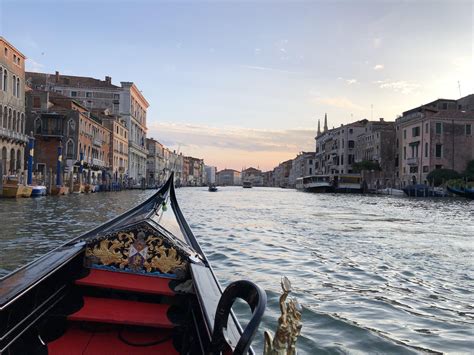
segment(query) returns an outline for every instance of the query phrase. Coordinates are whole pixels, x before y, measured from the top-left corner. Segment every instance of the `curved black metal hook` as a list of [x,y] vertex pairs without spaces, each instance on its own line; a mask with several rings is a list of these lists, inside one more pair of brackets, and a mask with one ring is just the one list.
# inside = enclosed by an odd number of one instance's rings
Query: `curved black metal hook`
[[221,354],[225,347],[230,347],[224,335],[224,331],[227,327],[229,315],[233,304],[238,297],[244,300],[249,304],[252,311],[252,318],[244,330],[233,352],[234,355],[242,355],[247,354],[253,339],[257,331],[266,307],[267,297],[265,291],[257,285],[247,280],[241,280],[232,283],[225,289],[219,301],[216,312],[213,331],[209,353],[214,354]]

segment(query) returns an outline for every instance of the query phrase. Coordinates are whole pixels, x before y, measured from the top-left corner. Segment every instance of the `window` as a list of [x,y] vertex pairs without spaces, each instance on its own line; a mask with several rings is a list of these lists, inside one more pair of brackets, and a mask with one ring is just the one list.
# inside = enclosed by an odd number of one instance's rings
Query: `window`
[[77,97],[77,92],[75,91],[71,91],[71,97]]
[[428,133],[429,131],[429,123],[426,123],[425,126],[425,133]]
[[406,160],[406,147],[403,147],[403,150],[404,160]]
[[8,56],[8,50],[5,46],[4,51],[4,55],[7,56]]
[[3,90],[3,69],[4,68],[0,67],[0,90]]
[[465,127],[465,131],[466,135],[471,135],[472,133],[471,128],[472,130],[471,125],[472,124],[466,124]]
[[6,68],[5,70],[4,68],[3,73],[3,91],[5,91],[6,92],[8,87],[7,83],[8,75]]
[[438,170],[443,168],[443,166],[441,165],[435,165],[435,169]]
[[12,86],[13,96],[16,96],[16,76],[14,75],[11,77],[13,78],[12,82]]
[[34,97],[33,98],[33,108],[41,108],[41,101],[40,97],[36,96]]
[[427,173],[429,170],[429,166],[423,166],[423,173]]
[[418,166],[411,166],[409,169],[410,173],[417,173],[418,171]]
[[447,103],[443,103],[442,105],[442,109],[445,110],[447,110],[448,106],[448,104]]
[[16,93],[18,98],[20,98],[20,80],[21,79],[17,78],[16,85]]
[[436,122],[436,134],[442,134],[443,128],[443,123],[441,122]]
[[405,140],[407,136],[406,132],[406,128],[403,133],[403,137]]
[[119,100],[120,96],[119,94],[114,94],[114,100]]
[[349,140],[348,143],[348,147],[349,149],[353,149],[355,145],[355,142],[353,140]]
[[353,129],[351,127],[349,130],[349,134],[352,134],[353,133]]
[[412,130],[412,137],[416,137],[420,136],[420,128],[418,125],[417,127],[413,127]]
[[435,154],[436,158],[442,158],[442,144],[436,144],[436,150]]
[[91,98],[92,96],[92,92],[86,92],[86,96],[87,98]]
[[429,147],[428,142],[425,142],[425,157],[428,157],[429,155]]

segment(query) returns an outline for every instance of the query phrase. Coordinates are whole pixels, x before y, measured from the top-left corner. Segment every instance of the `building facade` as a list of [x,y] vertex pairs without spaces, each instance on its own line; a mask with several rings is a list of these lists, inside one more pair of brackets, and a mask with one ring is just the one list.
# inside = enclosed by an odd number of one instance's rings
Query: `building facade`
[[112,78],[108,76],[103,80],[87,77],[60,75],[58,71],[54,74],[26,72],[26,80],[32,89],[54,92],[73,99],[88,110],[101,109],[108,109],[111,113],[119,115],[125,120],[128,131],[128,177],[132,183],[138,183],[145,178],[147,157],[146,146],[146,117],[149,104],[133,82],[121,82],[121,86],[112,84]]
[[164,156],[164,146],[158,141],[152,138],[146,138],[146,144],[148,153],[147,162],[147,183],[149,186],[153,186],[161,184],[165,180],[166,176],[166,164]]
[[216,173],[216,176],[217,184],[221,186],[238,186],[242,185],[241,172],[237,171],[233,169],[225,169]]
[[211,185],[216,183],[216,173],[217,169],[215,166],[211,166],[205,165],[206,177],[206,183],[207,185]]
[[25,147],[29,139],[25,133],[25,56],[6,40],[0,36],[0,157],[2,164],[3,175],[20,175],[24,169]]
[[309,176],[314,174],[315,156],[315,152],[300,152],[293,160],[292,166],[289,177],[288,182],[289,187],[294,188],[296,184],[296,179],[301,178],[299,177]]
[[242,181],[249,182],[254,186],[263,186],[263,178],[262,171],[258,169],[251,167],[242,171],[241,178]]
[[456,109],[458,105],[456,101],[452,106],[452,100],[437,100],[437,107],[442,106],[442,110],[425,106],[404,112],[403,116],[396,120],[398,155],[399,166],[398,175],[401,185],[405,186],[412,183],[426,183],[428,174],[435,169],[451,169],[461,173],[465,170],[469,161],[474,159],[474,142],[473,138],[474,120],[474,111],[467,111]]

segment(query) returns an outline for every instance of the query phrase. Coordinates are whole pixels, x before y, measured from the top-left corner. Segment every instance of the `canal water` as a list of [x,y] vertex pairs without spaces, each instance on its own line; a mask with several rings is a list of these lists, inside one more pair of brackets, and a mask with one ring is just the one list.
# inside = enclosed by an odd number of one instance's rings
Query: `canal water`
[[[206,188],[180,188],[177,193],[183,211],[223,285],[247,277],[264,287],[268,295],[268,306],[261,329],[254,343],[259,354],[263,347],[263,329],[275,329],[279,312],[280,277],[285,275],[292,281],[294,294],[302,306],[303,329],[298,344],[300,354],[345,353],[382,353],[405,354],[423,352],[470,353],[474,347],[474,203],[461,199],[414,199],[386,196],[311,194],[285,189],[223,187],[216,193],[209,193]],[[0,200],[0,277],[68,240],[144,200],[153,191],[125,191],[121,192],[12,200]],[[249,310],[240,305],[236,311],[240,319],[249,320]]]

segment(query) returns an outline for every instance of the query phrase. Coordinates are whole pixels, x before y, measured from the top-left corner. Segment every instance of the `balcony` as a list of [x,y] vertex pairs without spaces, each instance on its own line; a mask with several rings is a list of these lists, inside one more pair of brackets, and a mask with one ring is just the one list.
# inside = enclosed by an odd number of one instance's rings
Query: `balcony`
[[22,133],[21,133],[11,130],[4,128],[0,128],[0,136],[23,142],[28,142],[28,136]]
[[99,147],[101,147],[103,142],[100,138],[96,137],[94,137],[93,141],[93,145]]
[[92,159],[92,164],[95,166],[101,167],[105,167],[107,166],[105,162],[105,161],[95,158]]
[[407,158],[407,165],[413,166],[417,166],[419,163],[418,157],[413,157],[411,158]]

